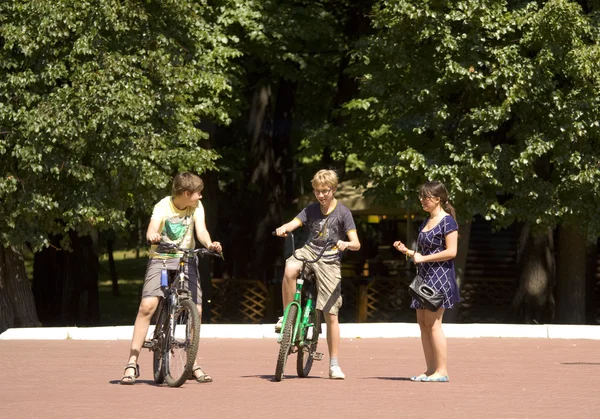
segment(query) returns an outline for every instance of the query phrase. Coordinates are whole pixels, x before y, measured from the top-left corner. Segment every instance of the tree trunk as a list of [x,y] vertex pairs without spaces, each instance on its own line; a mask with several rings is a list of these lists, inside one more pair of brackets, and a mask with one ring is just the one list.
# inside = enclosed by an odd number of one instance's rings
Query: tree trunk
[[0,247],[0,334],[9,328],[18,327],[35,327],[40,326],[40,322],[38,318],[30,283],[27,277],[24,261],[21,253],[17,251],[13,246],[7,247]]
[[116,297],[120,296],[120,292],[118,282],[118,275],[116,270],[116,266],[113,253],[114,233],[111,233],[107,241],[107,245],[108,261],[111,280],[112,290],[112,295]]
[[[459,225],[459,235],[457,255],[454,261],[457,285],[458,286],[459,294],[464,283],[466,263],[469,245],[471,228],[471,221]],[[449,323],[457,323],[460,317],[460,304],[456,304],[452,309],[447,310],[444,316],[444,322]]]
[[586,304],[586,263],[587,261],[586,250],[587,243],[585,237],[573,229],[565,227],[559,227],[558,244],[557,269],[557,281],[555,293],[556,299],[556,322],[570,324],[585,324]]
[[551,228],[541,232],[533,231],[529,223],[522,226],[519,242],[517,260],[517,266],[518,288],[513,303],[518,320],[528,323],[547,323],[552,321],[554,317],[555,305],[553,293],[555,278],[554,240]]
[[[218,180],[215,172],[211,172],[201,175],[205,185],[203,193],[204,198],[203,203],[205,210],[205,220],[207,229],[209,232],[213,241],[220,241],[217,228],[218,204],[217,202]],[[198,268],[202,292],[202,323],[210,323],[211,319],[212,301],[213,295],[212,278],[213,266],[217,263],[215,258],[209,256],[198,259]],[[227,258],[227,252],[232,249],[224,249],[224,254]]]
[[286,169],[291,160],[291,136],[292,116],[296,83],[281,78],[277,91],[277,97],[274,108],[271,104],[272,98],[271,86],[265,84],[259,85],[255,92],[251,116],[248,127],[251,139],[250,146],[250,182],[256,189],[251,198],[251,223],[253,232],[251,239],[252,258],[250,260],[249,270],[251,277],[267,282],[275,280],[275,265],[282,256],[283,242],[271,237],[271,232],[283,222],[283,207],[286,200]]
[[35,254],[34,269],[33,292],[40,319],[45,325],[54,326],[91,325],[96,324],[99,318],[98,283],[98,257],[92,238],[88,236],[80,237],[73,232],[70,236],[73,252],[66,251],[59,248],[60,240],[57,236],[51,239],[51,246]]
[[594,240],[593,242],[589,243],[586,248],[586,254],[587,258],[586,267],[586,319],[588,324],[595,324],[597,323],[595,314],[596,308],[594,303],[595,301],[594,295],[597,278],[596,277],[596,272],[600,270],[600,263],[599,265],[600,258],[598,254],[598,240]]

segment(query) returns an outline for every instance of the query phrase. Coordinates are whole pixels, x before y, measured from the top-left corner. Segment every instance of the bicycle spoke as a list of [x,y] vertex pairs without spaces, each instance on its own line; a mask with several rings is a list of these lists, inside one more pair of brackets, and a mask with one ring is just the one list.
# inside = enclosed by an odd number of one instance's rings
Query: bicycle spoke
[[191,373],[192,368],[197,354],[199,339],[199,319],[198,312],[194,304],[189,300],[184,300],[174,315],[167,348],[167,383],[171,386],[179,386],[185,382]]

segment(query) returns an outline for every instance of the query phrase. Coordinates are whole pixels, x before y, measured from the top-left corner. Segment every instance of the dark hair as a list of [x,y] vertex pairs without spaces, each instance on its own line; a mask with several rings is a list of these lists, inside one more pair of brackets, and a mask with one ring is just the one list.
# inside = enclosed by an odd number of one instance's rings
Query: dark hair
[[419,197],[422,198],[432,197],[436,197],[440,199],[440,203],[443,209],[447,212],[457,221],[456,213],[454,207],[450,203],[448,197],[448,192],[445,186],[442,182],[438,181],[429,181],[422,184],[419,189]]
[[177,196],[181,195],[187,191],[191,193],[196,192],[201,193],[203,189],[204,185],[202,179],[198,176],[192,173],[188,172],[184,172],[176,175],[173,181],[172,188],[172,195]]

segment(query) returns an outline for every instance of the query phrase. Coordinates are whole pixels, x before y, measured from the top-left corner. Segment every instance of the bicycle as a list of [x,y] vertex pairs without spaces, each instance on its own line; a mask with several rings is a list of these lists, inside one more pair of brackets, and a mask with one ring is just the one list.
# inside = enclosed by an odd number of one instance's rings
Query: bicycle
[[184,271],[185,262],[193,259],[197,254],[201,257],[208,255],[222,257],[220,253],[203,248],[197,249],[185,249],[170,243],[162,243],[158,245],[164,249],[172,249],[182,251],[183,255],[176,270],[167,270],[168,280],[165,289],[165,297],[161,299],[156,314],[156,324],[151,340],[144,342],[143,347],[153,352],[153,364],[154,380],[157,385],[166,382],[169,387],[179,387],[193,374],[192,370],[196,357],[199,345],[200,329],[200,319],[198,310],[190,295],[189,291],[185,289],[185,284],[188,278]]
[[316,279],[313,273],[306,275],[306,264],[315,263],[321,258],[327,248],[336,243],[329,240],[314,259],[310,260],[297,256],[292,232],[288,232],[292,245],[292,251],[295,257],[302,262],[302,268],[296,282],[296,289],[293,300],[285,309],[280,333],[278,339],[280,346],[275,373],[275,381],[281,381],[287,361],[288,355],[298,352],[296,369],[299,377],[304,378],[308,376],[315,360],[320,361],[323,357],[323,353],[317,352],[318,339],[321,332],[321,312],[316,309]]

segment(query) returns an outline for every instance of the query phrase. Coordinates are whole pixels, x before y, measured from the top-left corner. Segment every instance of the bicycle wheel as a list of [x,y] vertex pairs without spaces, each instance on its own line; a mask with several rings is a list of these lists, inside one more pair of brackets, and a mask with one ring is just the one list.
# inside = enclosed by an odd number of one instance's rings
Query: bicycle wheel
[[155,343],[155,347],[153,349],[153,366],[154,380],[156,384],[162,384],[165,379],[165,373],[163,359],[166,340],[166,333],[169,327],[168,322],[168,315],[166,305],[163,299],[159,306],[157,314],[157,319],[153,336],[153,339]]
[[200,322],[198,311],[194,303],[190,300],[182,300],[173,312],[166,344],[164,360],[165,376],[167,384],[172,387],[177,387],[182,385],[187,379],[192,372],[193,367],[198,349],[199,342]]
[[320,327],[321,316],[320,315],[320,311],[313,308],[309,315],[309,323],[313,323],[312,331],[312,335],[311,339],[305,339],[311,343],[298,350],[297,363],[297,372],[298,376],[304,378],[308,376],[312,367],[314,359],[314,355],[317,349]]
[[298,311],[298,306],[294,304],[289,309],[286,321],[283,327],[283,331],[277,362],[275,374],[275,381],[281,381],[283,377],[285,367],[289,353],[293,343],[292,341],[295,324]]

